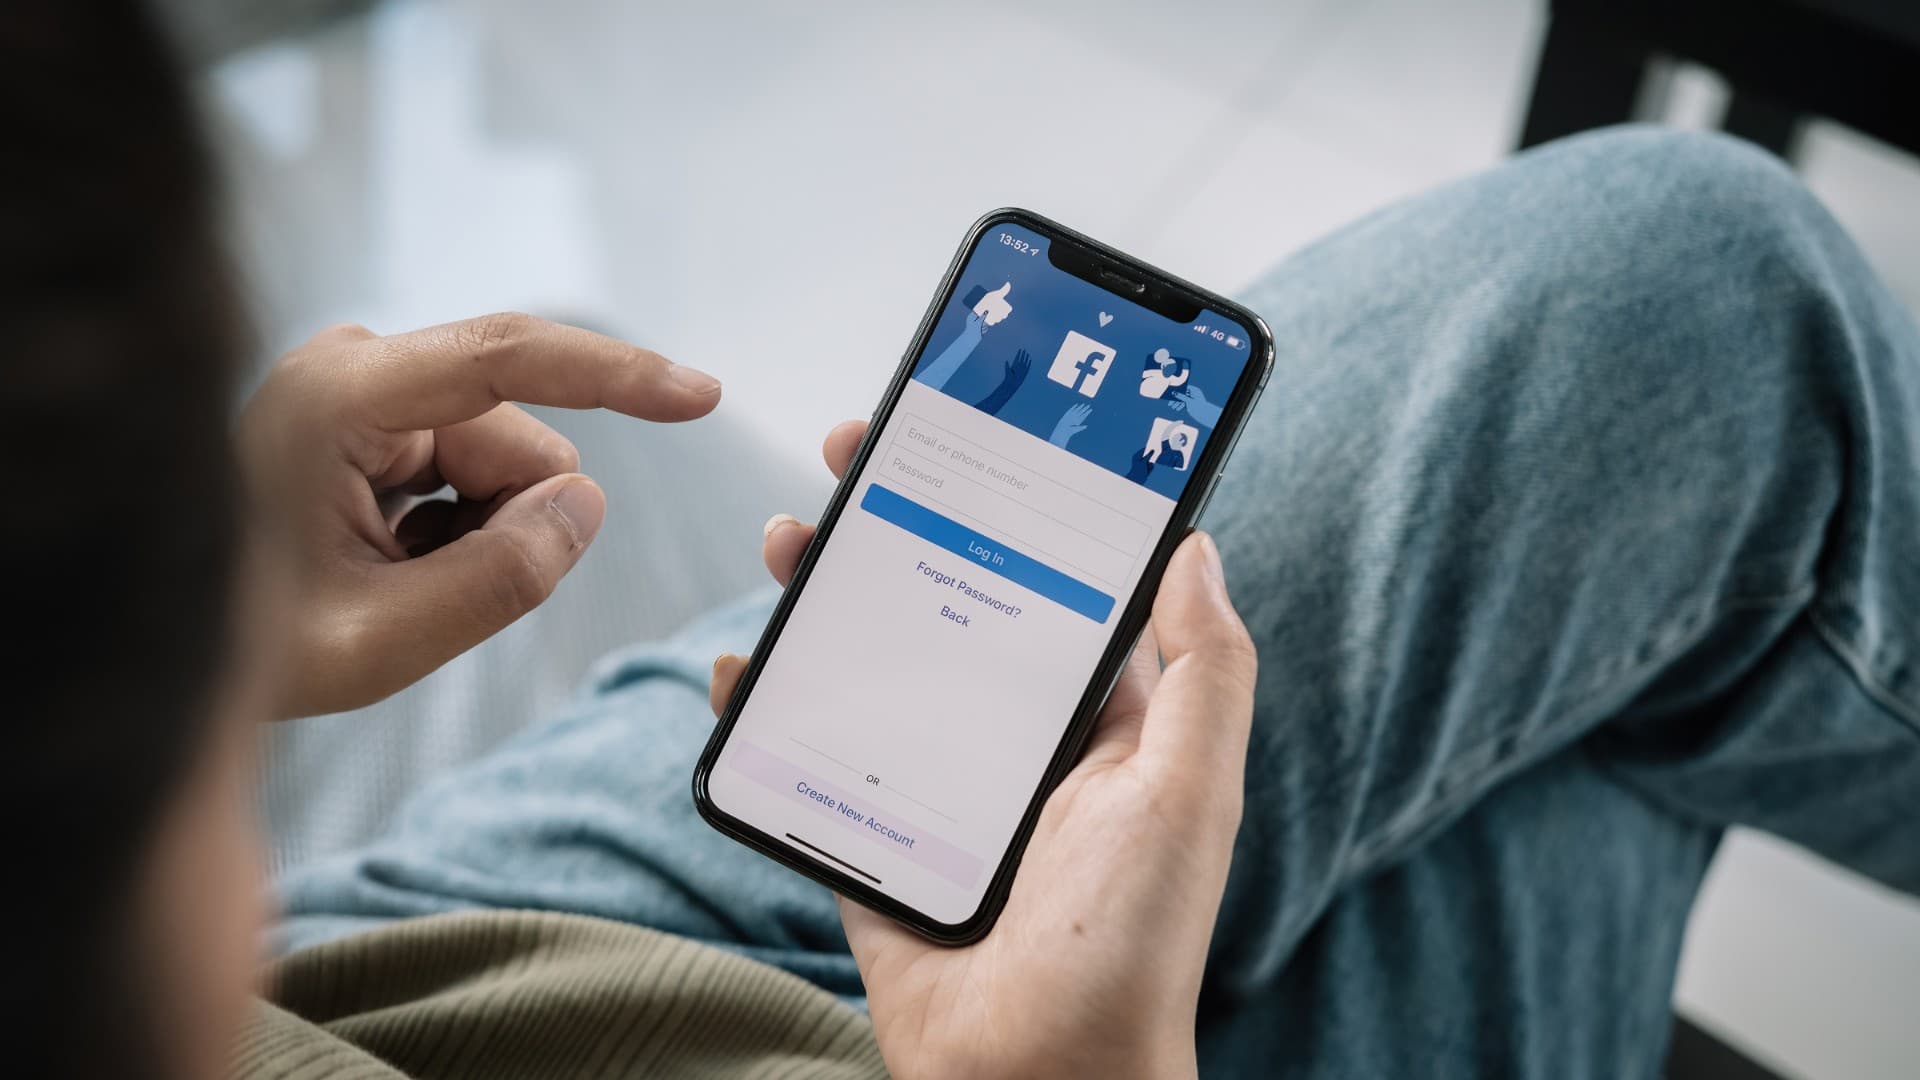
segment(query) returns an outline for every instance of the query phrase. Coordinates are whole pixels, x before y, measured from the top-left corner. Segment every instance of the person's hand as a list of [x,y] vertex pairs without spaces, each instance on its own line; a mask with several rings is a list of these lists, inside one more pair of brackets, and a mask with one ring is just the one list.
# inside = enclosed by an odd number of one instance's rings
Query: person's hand
[[[1060,1075],[1164,1077],[1195,1074],[1194,1023],[1203,967],[1239,821],[1256,664],[1254,648],[1226,593],[1216,549],[1205,534],[1195,533],[1175,552],[1156,597],[1151,623],[1102,712],[1080,762],[1048,798],[998,923],[983,940],[961,949],[935,945],[883,916],[842,898],[842,919],[866,986],[877,1038],[890,1070],[899,1077]],[[814,529],[782,515],[769,523],[763,554],[776,579],[788,581]],[[826,458],[837,475],[845,470],[866,424],[857,421],[837,427],[827,440]],[[711,696],[717,714],[731,695],[746,661],[729,654],[716,660]]]
[[[250,402],[241,421],[241,450],[251,489],[286,535],[294,552],[297,604],[285,710],[288,716],[337,711],[376,702],[415,681],[542,603],[591,542],[605,514],[604,494],[579,469],[578,452],[565,438],[507,401],[613,410],[652,421],[685,421],[711,412],[721,396],[717,380],[648,351],[581,330],[514,314],[500,314],[384,338],[358,326],[330,327],[284,358]],[[458,499],[418,502],[418,498],[449,486]]]

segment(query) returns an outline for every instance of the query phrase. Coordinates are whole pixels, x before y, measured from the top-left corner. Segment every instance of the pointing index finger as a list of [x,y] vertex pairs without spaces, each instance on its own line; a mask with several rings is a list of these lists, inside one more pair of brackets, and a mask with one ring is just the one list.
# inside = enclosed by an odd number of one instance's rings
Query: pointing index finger
[[503,313],[442,325],[356,345],[354,378],[342,380],[360,413],[385,430],[422,430],[443,427],[477,417],[500,403],[509,401],[578,409],[605,408],[650,421],[683,421],[707,414],[719,401],[720,383],[705,373],[673,364],[656,353],[585,330],[514,313]]

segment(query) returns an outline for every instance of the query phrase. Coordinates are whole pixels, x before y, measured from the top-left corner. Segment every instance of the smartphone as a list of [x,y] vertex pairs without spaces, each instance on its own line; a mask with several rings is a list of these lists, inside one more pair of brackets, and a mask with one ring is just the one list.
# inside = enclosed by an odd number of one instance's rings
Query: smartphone
[[1272,372],[1273,346],[1269,330],[1252,312],[1026,210],[1001,209],[975,223],[951,265],[697,766],[692,785],[699,813],[720,831],[941,943],[964,944],[985,935],[997,917],[1044,799],[1071,767],[1147,618],[1165,564],[1204,508],[1245,419]]

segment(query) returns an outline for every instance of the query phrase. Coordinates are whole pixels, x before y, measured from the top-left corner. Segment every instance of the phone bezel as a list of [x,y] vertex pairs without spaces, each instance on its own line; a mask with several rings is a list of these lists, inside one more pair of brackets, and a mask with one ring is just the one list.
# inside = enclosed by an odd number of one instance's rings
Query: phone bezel
[[[1025,209],[1003,208],[984,215],[969,229],[873,415],[867,432],[819,520],[818,529],[760,637],[739,682],[696,765],[691,787],[697,811],[714,828],[837,892],[893,918],[935,942],[962,946],[982,938],[997,921],[1044,802],[1077,761],[1094,721],[1144,627],[1165,566],[1206,505],[1249,414],[1272,373],[1275,355],[1271,331],[1253,311]],[[761,672],[874,451],[877,435],[893,412],[973,252],[992,228],[1010,223],[1124,268],[1126,272],[1240,321],[1249,334],[1249,361],[1225,404],[1213,438],[1208,439],[1139,582],[1128,600],[1070,721],[974,913],[959,923],[940,922],[845,872],[816,859],[715,805],[708,791],[709,776]],[[1109,288],[1124,301],[1133,299]]]

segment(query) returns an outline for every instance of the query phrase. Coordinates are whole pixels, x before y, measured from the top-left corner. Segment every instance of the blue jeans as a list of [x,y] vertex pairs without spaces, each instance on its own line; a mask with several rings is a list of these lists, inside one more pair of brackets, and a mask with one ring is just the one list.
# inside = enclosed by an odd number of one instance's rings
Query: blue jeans
[[[1200,1059],[1210,1075],[1654,1076],[1671,1022],[1670,991],[1687,910],[1723,829],[1737,822],[1773,832],[1895,887],[1920,891],[1920,334],[1823,209],[1774,161],[1723,138],[1626,131],[1575,138],[1373,216],[1295,255],[1247,296],[1278,334],[1280,365],[1209,514],[1238,604],[1262,653],[1243,825],[1201,1001]],[[687,795],[690,766],[712,725],[704,694],[713,654],[751,647],[772,599],[767,594],[604,662],[573,709],[414,797],[386,836],[365,849],[299,869],[284,882],[290,947],[394,918],[478,906],[558,909],[624,919],[737,948],[853,997],[861,992],[829,894],[706,829]]]

